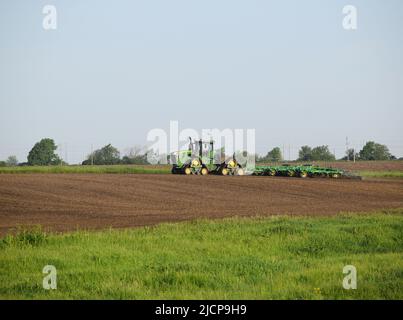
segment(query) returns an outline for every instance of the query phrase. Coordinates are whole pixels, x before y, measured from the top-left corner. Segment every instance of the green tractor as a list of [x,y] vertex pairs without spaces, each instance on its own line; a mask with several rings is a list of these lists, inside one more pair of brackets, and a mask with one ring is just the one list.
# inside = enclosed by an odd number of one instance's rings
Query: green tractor
[[214,150],[214,142],[212,141],[206,142],[201,140],[197,141],[193,141],[189,137],[189,149],[176,152],[170,155],[170,159],[173,164],[171,172],[174,174],[182,174],[189,175],[193,174],[200,175],[216,174],[221,175],[244,175],[244,171],[241,165],[235,160],[235,155],[227,161],[221,161],[222,157],[220,153],[218,161],[216,158],[216,153]]

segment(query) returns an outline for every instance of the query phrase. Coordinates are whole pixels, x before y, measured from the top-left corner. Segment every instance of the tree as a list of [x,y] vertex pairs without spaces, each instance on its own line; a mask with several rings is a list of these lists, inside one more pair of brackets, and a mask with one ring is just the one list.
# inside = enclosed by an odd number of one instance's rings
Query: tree
[[276,147],[267,153],[267,155],[259,159],[259,161],[264,162],[278,162],[283,160],[283,157],[281,151],[279,147]]
[[312,149],[312,160],[315,161],[334,161],[335,159],[335,158],[334,154],[331,153],[328,147],[328,146],[323,145],[325,146],[318,146]]
[[325,146],[318,146],[312,149],[311,147],[307,146],[302,146],[299,152],[299,156],[298,160],[301,161],[333,161],[335,160],[335,156],[331,153],[328,147],[328,146],[323,145]]
[[7,165],[8,164],[4,161],[0,161],[0,167],[6,167]]
[[359,153],[360,159],[363,160],[390,160],[392,156],[389,151],[388,147],[385,145],[380,144],[373,141],[368,141],[363,148]]
[[102,148],[94,151],[94,152],[87,157],[87,160],[83,161],[82,165],[90,165],[93,160],[93,164],[98,165],[108,165],[119,164],[120,162],[120,152],[114,147],[110,144],[108,144]]
[[147,151],[143,150],[144,149],[138,146],[134,146],[136,147],[129,149],[129,150],[124,157],[123,157],[121,162],[124,164],[137,164],[142,165],[149,164],[147,160]]
[[53,139],[46,138],[39,141],[41,142],[36,143],[29,153],[28,156],[28,161],[29,165],[53,165],[60,164],[61,160],[57,154],[55,154],[57,147],[55,144]]
[[18,161],[16,156],[14,155],[11,156],[10,155],[6,161],[7,165],[8,166],[16,166],[18,165]]
[[351,160],[357,159],[355,160],[359,159],[359,154],[353,149],[351,148],[347,150],[345,154],[347,155],[340,159],[343,160],[348,160],[353,161]]
[[313,160],[312,157],[312,148],[308,146],[302,146],[300,150],[299,151],[299,155],[298,160],[301,161],[309,161]]

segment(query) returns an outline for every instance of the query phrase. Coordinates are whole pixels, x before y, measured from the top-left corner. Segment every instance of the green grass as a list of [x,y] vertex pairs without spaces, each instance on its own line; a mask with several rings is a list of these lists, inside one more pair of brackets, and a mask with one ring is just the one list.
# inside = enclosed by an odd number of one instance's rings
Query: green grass
[[359,173],[362,177],[377,178],[403,178],[403,171],[390,171],[384,170],[386,171],[362,171]]
[[[0,240],[0,298],[35,299],[184,299],[403,299],[403,209],[361,215],[346,214],[330,217],[235,218],[223,220],[208,220],[170,224],[126,230],[111,230],[99,232],[77,232],[59,235],[45,234],[37,230],[20,232],[15,236],[8,236]],[[42,270],[45,265],[54,265],[58,270],[57,290],[43,290],[42,285]],[[346,290],[342,288],[343,275],[342,270],[345,265],[356,265],[358,276],[358,290]]]
[[155,166],[147,165],[143,166],[137,165],[108,165],[80,166],[32,166],[10,167],[0,167],[0,174],[9,173],[98,173],[121,174],[125,174],[129,173],[136,174],[144,174],[142,173],[157,174],[170,173],[171,168],[168,166]]
[[[73,165],[71,166],[33,166],[11,167],[0,167],[0,174],[25,173],[37,173],[41,174],[52,173],[94,173],[99,174],[103,173],[112,174],[166,174],[171,172],[171,165],[159,165],[155,166],[151,165],[103,165],[85,166]],[[358,174],[367,178],[403,178],[403,171],[393,171],[385,170],[383,171],[359,171]]]

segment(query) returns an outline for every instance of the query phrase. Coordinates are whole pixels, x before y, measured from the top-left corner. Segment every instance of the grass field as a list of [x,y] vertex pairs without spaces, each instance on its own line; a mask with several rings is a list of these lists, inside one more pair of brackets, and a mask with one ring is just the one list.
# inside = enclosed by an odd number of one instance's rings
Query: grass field
[[359,173],[362,177],[367,178],[403,178],[403,171],[360,171]]
[[78,166],[32,166],[10,167],[0,167],[0,174],[11,173],[80,173],[93,173],[98,174],[102,173],[117,174],[141,174],[143,173],[154,174],[171,173],[171,166],[159,166],[147,165],[143,166],[139,165],[105,165],[83,166]]
[[[237,218],[222,220],[208,220],[170,224],[126,230],[112,230],[100,232],[80,232],[56,235],[47,235],[39,231],[21,232],[15,236],[8,236],[0,240],[0,298],[38,299],[164,299],[168,298],[179,299],[403,299],[403,209],[364,214],[343,214],[331,217],[299,217]],[[344,265],[354,265],[357,269],[359,287],[355,290],[346,290],[342,288],[343,275],[342,270]],[[43,290],[42,285],[42,270],[45,265],[55,265],[58,273],[56,290]]]

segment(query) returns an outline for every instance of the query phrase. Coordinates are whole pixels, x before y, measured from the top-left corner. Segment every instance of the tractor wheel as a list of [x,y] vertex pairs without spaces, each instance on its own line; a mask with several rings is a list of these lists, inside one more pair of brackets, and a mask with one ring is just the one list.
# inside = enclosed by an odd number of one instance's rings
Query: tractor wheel
[[221,173],[221,174],[225,176],[229,174],[229,170],[226,168],[222,168]]
[[335,179],[337,179],[341,176],[337,173],[334,173],[334,175],[333,173],[331,177]]
[[289,170],[291,171],[287,171],[287,174],[289,177],[293,177],[295,173],[293,172],[295,171]]
[[190,167],[186,167],[184,171],[185,174],[187,175],[191,175],[192,173],[192,171]]
[[196,158],[191,161],[191,165],[194,167],[198,167],[200,166],[200,162],[198,158]]
[[242,168],[238,168],[236,171],[236,175],[243,176],[244,174],[244,170]]
[[300,172],[299,176],[302,178],[306,178],[308,176],[307,172]]
[[235,168],[237,165],[236,161],[234,160],[230,160],[227,165],[229,168]]
[[207,168],[203,167],[200,172],[202,176],[203,174],[204,176],[209,174],[209,172]]

